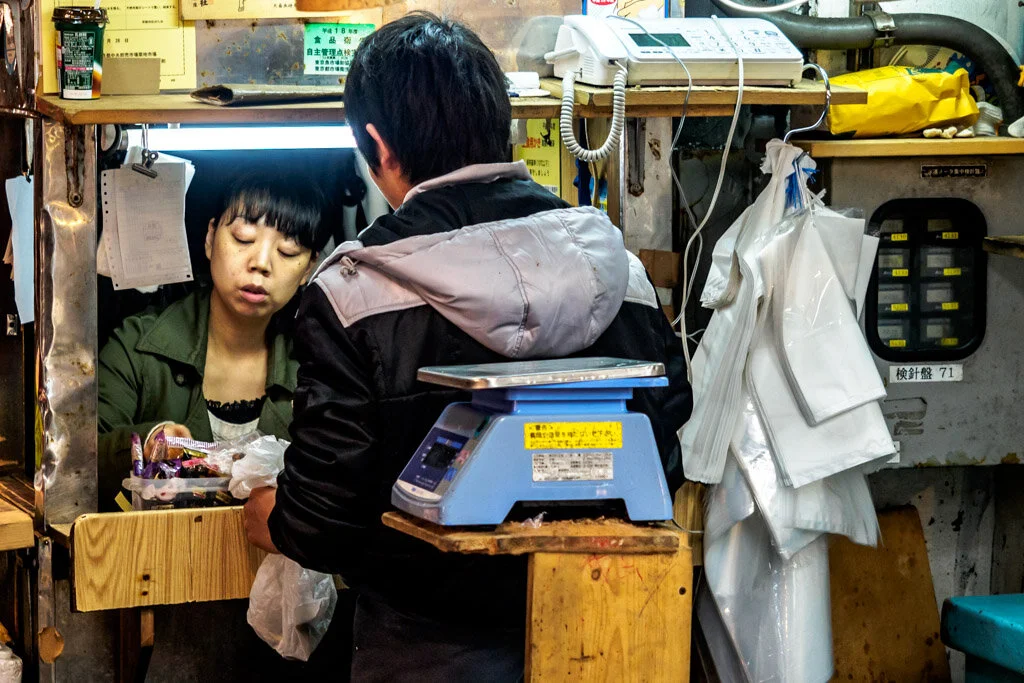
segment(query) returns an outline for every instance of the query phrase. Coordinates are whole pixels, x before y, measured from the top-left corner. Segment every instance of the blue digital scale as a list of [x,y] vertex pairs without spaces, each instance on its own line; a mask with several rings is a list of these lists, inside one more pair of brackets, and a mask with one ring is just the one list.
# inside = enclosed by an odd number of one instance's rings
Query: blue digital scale
[[453,403],[445,409],[393,486],[392,503],[399,509],[426,520],[448,526],[501,524],[517,503],[586,503],[622,500],[632,521],[658,521],[672,518],[672,503],[648,416],[626,410],[634,389],[667,386],[663,364],[607,358],[571,359],[420,368],[419,380],[473,392],[471,403]]

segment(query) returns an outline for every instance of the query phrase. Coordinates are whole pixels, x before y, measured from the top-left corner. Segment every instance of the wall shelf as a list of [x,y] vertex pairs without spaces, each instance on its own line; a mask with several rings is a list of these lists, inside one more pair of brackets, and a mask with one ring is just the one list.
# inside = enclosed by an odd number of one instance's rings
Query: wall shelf
[[[336,101],[310,102],[253,106],[215,106],[193,100],[187,93],[132,96],[107,96],[94,100],[62,100],[56,95],[38,95],[36,105],[40,113],[56,121],[73,125],[112,124],[153,124],[176,123],[201,124],[307,124],[342,123],[345,119],[343,103]],[[680,114],[687,88],[671,87],[630,88],[627,93],[627,115],[634,117],[672,117]],[[823,105],[825,89],[818,83],[805,81],[792,88],[749,86],[744,89],[744,103],[767,105]],[[727,116],[732,114],[737,92],[735,87],[694,86],[687,114],[693,116]],[[512,98],[513,117],[519,119],[558,118],[560,110],[561,82],[555,79],[544,79],[541,85],[553,95],[546,98]],[[576,86],[576,114],[588,118],[608,117],[611,113],[612,89]],[[834,104],[858,104],[867,102],[866,91],[833,87]]]
[[844,140],[811,140],[793,141],[798,145],[807,150],[811,156],[818,159],[829,158],[900,157],[945,156],[988,156],[1024,154],[1024,139],[1008,137],[992,137],[957,139],[928,139],[922,138],[891,138]]

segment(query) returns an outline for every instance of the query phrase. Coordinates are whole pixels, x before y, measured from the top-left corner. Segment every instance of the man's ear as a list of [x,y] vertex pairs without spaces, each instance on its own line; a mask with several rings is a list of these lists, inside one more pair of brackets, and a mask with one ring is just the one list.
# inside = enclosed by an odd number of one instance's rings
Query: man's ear
[[367,133],[373,140],[376,147],[377,157],[381,167],[388,170],[393,171],[399,168],[399,163],[391,148],[383,138],[377,128],[372,124],[366,124],[366,129]]
[[212,255],[214,237],[217,225],[215,219],[211,219],[208,226],[208,230],[205,241],[205,253],[208,260],[210,260]]

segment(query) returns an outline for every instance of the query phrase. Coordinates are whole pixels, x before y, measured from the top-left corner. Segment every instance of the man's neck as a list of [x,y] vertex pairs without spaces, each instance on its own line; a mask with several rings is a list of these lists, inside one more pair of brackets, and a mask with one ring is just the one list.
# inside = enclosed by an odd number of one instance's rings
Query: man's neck
[[211,296],[208,332],[208,351],[211,347],[220,353],[238,356],[246,356],[266,350],[265,336],[270,319],[248,319],[234,315],[214,291]]

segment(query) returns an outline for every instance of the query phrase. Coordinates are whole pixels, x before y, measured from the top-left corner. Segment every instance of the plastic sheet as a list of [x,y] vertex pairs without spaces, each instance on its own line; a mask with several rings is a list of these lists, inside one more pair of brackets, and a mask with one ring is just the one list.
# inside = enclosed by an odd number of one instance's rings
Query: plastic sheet
[[[251,590],[247,619],[258,636],[285,658],[306,661],[319,644],[329,627],[337,601],[337,590],[332,576],[303,568],[296,562],[281,555],[268,555],[261,564]],[[283,459],[288,443],[270,435],[252,441],[246,445],[243,457],[234,463],[229,489],[236,498],[247,498],[256,487],[276,486],[277,475],[283,468]]]
[[[705,529],[705,572],[712,592],[739,659],[746,668],[749,680],[755,683],[823,682],[829,680],[833,672],[831,618],[827,537],[819,537],[786,561],[773,548],[769,532],[760,514],[756,511],[714,536]],[[746,485],[741,476],[727,484],[723,481],[709,499],[708,518],[729,518],[731,513],[721,511],[721,506],[728,506],[734,487]]]

